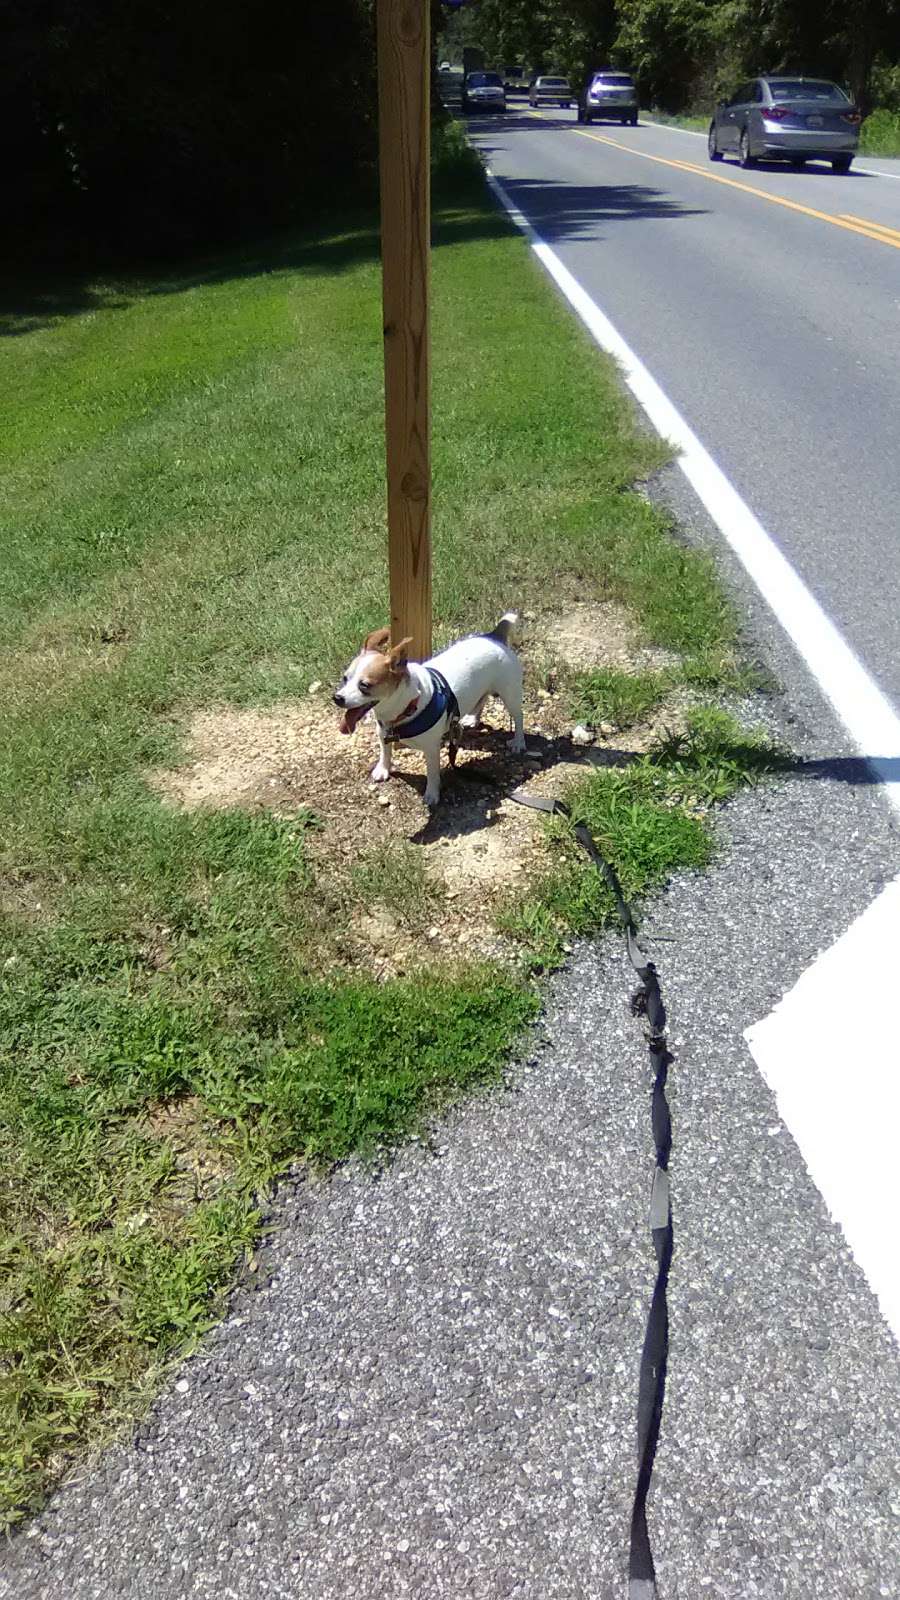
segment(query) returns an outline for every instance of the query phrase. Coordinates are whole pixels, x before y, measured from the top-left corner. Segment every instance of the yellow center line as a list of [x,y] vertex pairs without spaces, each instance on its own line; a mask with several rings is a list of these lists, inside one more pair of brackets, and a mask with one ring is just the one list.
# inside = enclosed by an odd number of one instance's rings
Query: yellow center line
[[844,220],[857,223],[877,232],[890,236],[894,239],[900,240],[900,230],[884,224],[867,219],[861,219],[849,214],[841,214]]
[[[869,223],[864,220],[834,215],[758,188],[748,183],[713,172],[699,165],[657,155],[625,145],[606,136],[592,133],[574,124],[568,131],[627,153],[679,170],[683,171],[755,196],[774,204],[879,242],[900,249],[900,232],[893,236],[894,230],[882,229],[880,224]],[[529,112],[531,116],[546,120],[543,113]]]

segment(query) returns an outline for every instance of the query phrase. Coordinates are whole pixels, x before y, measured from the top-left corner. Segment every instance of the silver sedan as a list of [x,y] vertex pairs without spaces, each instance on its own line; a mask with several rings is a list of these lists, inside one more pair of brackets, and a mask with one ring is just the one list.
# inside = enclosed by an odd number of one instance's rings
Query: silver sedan
[[751,167],[760,159],[784,160],[801,169],[807,160],[829,160],[835,173],[848,173],[858,146],[861,117],[858,109],[839,86],[827,80],[786,75],[761,77],[743,84],[730,99],[717,104],[708,133],[710,159],[714,161],[735,153],[742,167]]

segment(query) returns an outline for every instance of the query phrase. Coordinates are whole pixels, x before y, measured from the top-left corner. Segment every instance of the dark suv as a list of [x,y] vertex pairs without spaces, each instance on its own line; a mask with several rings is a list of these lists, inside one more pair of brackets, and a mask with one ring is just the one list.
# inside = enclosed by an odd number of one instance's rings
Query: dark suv
[[623,124],[638,125],[638,100],[637,91],[633,78],[628,74],[613,68],[606,68],[593,73],[579,99],[578,110],[578,121],[586,123],[599,119],[616,120]]

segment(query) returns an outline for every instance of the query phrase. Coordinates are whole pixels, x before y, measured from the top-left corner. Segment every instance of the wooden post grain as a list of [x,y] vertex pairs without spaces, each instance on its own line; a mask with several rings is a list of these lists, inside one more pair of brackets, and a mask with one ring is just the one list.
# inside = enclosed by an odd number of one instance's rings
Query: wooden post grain
[[430,503],[429,295],[430,209],[430,117],[429,0],[377,0],[377,17],[386,448],[391,628],[393,641],[411,636],[410,655],[422,660],[431,653],[432,633]]

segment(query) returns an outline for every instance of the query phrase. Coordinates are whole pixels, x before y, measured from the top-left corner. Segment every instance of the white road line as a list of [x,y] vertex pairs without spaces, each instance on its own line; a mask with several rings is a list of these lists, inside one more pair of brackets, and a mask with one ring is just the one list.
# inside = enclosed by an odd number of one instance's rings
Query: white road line
[[650,118],[644,118],[642,117],[639,124],[641,126],[648,126],[662,129],[668,132],[686,134],[689,136],[706,140],[709,134],[697,130],[681,128],[670,124],[658,122]]
[[[832,948],[818,958],[771,1015],[747,1030],[745,1037],[812,1177],[879,1300],[885,1318],[900,1342],[900,1280],[896,1252],[896,1130],[900,1122],[900,1085],[884,995],[873,997],[873,985],[900,944],[900,877],[891,883]],[[900,758],[900,719],[806,586],[636,355],[578,282],[510,200],[501,184],[489,174],[493,190],[599,345],[620,362],[627,384],[660,434],[680,447],[680,467],[886,790],[893,805],[900,811],[900,784],[887,764]]]
[[660,435],[679,448],[678,465],[739,560],[881,783],[890,802],[900,813],[900,777],[895,776],[900,758],[900,718],[821,606],[651,374],[583,287],[515,205],[497,179],[489,172],[487,181],[516,225],[526,234],[534,252],[599,345],[619,362],[626,382]]
[[[897,950],[900,925],[900,881],[890,883],[842,937],[814,963],[769,1016],[746,1031],[745,1037],[765,1080],[775,1094],[781,1119],[791,1130],[812,1177],[879,1300],[883,1314],[900,1343],[900,1273],[897,1261],[896,1131],[900,1123],[900,1078],[896,1070],[896,1046],[887,1015],[883,979],[890,952]],[[848,1006],[848,993],[860,1003]]]

